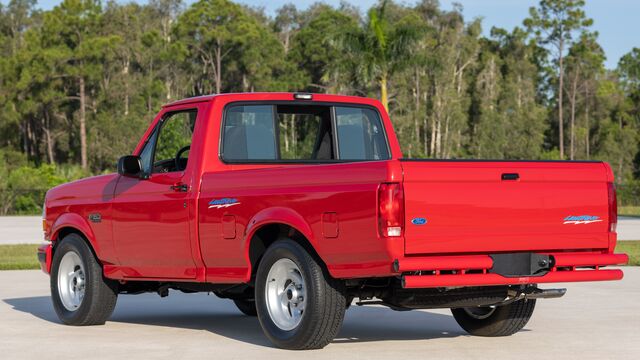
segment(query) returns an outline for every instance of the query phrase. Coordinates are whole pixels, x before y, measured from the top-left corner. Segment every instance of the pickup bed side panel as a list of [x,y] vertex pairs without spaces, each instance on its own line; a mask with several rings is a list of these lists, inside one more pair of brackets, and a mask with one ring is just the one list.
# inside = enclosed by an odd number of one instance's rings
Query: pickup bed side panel
[[385,240],[379,239],[377,235],[377,190],[379,183],[387,181],[389,161],[342,164],[320,165],[288,165],[280,167],[232,170],[208,173],[203,175],[199,203],[199,231],[202,255],[207,269],[207,281],[222,283],[246,282],[251,274],[248,253],[250,242],[249,235],[262,224],[281,223],[290,225],[304,234],[326,264],[332,275],[339,277],[347,268],[354,277],[360,272],[375,273],[377,267],[381,273],[388,274],[391,261]]

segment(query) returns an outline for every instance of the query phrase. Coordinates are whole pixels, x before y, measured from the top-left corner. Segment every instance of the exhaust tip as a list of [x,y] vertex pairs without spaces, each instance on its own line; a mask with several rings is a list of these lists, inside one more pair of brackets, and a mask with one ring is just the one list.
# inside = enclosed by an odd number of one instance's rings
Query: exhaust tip
[[559,298],[565,295],[567,291],[567,288],[551,289],[543,289],[535,288],[531,293],[525,293],[525,299],[542,299]]

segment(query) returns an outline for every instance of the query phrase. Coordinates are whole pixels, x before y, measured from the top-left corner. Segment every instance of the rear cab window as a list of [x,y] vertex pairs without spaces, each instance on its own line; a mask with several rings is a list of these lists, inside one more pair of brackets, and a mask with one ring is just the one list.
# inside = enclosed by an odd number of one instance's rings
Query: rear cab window
[[355,161],[387,160],[391,158],[387,140],[379,113],[374,108],[353,105],[329,104],[263,103],[258,104],[232,104],[227,106],[224,111],[220,156],[225,163],[323,163]]

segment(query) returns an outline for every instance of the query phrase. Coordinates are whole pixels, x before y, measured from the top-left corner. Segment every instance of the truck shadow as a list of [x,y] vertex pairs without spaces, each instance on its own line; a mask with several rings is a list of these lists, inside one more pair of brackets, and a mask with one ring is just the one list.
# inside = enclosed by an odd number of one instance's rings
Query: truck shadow
[[[232,302],[203,294],[177,294],[172,292],[171,296],[161,299],[155,295],[120,296],[115,311],[108,323],[133,324],[206,331],[235,340],[257,345],[269,347],[274,347],[263,334],[257,318],[244,316],[235,307]],[[423,311],[397,312],[381,307],[364,307],[352,306],[347,312],[342,329],[332,344],[338,344],[393,340],[397,341],[424,340],[437,338],[461,336],[465,334],[450,315]],[[2,299],[15,310],[29,314],[46,321],[60,324],[51,304],[50,297],[45,296]]]

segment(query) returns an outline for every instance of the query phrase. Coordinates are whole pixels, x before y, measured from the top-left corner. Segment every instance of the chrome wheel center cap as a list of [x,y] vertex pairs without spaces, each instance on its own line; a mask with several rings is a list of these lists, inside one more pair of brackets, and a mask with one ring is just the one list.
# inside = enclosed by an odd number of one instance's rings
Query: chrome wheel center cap
[[70,311],[74,311],[79,308],[83,300],[85,293],[86,282],[84,268],[81,260],[78,254],[72,251],[70,251],[64,255],[59,265],[58,272],[58,294],[63,306]]
[[269,315],[274,324],[283,330],[288,331],[296,328],[299,324],[304,314],[305,305],[306,287],[304,283],[303,277],[297,265],[292,260],[284,258],[277,261],[273,264],[269,272],[265,289],[265,298]]

